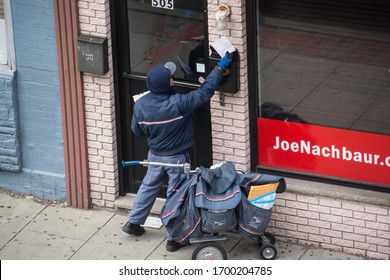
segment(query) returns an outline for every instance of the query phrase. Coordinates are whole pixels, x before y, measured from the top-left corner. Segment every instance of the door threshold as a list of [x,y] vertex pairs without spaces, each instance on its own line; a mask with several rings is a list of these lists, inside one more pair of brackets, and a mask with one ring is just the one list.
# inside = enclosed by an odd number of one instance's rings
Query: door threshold
[[[131,193],[129,193],[122,197],[118,197],[115,201],[114,206],[115,204],[116,209],[123,211],[129,212],[130,211],[133,204],[135,198],[135,194]],[[157,198],[152,208],[151,213],[151,214],[159,216],[162,208],[165,203],[165,199],[161,198]]]

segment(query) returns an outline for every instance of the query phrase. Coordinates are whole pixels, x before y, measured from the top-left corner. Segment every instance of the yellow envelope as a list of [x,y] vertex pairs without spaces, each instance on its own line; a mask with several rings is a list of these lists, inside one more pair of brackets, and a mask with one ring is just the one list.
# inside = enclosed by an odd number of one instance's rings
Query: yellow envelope
[[248,200],[251,200],[259,197],[268,193],[275,192],[278,186],[279,186],[279,182],[275,183],[273,183],[262,185],[252,185],[248,195]]

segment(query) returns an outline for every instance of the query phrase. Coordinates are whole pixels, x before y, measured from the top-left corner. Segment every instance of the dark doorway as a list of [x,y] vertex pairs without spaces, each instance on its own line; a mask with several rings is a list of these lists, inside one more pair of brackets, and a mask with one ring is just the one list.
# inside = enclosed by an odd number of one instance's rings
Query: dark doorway
[[[148,1],[136,0],[122,0],[120,1],[111,1],[112,13],[113,48],[114,72],[116,83],[117,106],[118,132],[118,156],[119,162],[123,160],[142,160],[147,158],[148,147],[145,138],[136,137],[131,130],[131,118],[134,101],[133,96],[146,91],[146,74],[153,66],[170,61],[174,62],[178,68],[175,74],[175,88],[177,92],[185,94],[199,87],[198,76],[206,76],[209,71],[208,60],[207,14],[205,1],[185,0]],[[191,166],[195,167],[200,165],[207,166],[212,165],[210,105],[205,104],[193,113],[195,131],[194,148],[191,154]],[[131,166],[123,169],[120,165],[120,195],[124,195],[129,192],[136,193],[147,169],[142,166]],[[164,196],[165,190],[162,191],[160,196]]]

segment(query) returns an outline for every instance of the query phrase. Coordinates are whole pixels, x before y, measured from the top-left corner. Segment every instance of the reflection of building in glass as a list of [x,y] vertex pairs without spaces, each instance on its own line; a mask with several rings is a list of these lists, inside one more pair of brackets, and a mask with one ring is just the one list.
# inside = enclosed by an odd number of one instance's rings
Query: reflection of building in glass
[[311,123],[320,125],[385,134],[390,134],[390,111],[386,108],[390,107],[390,75],[388,71],[390,42],[390,4],[384,4],[375,6],[367,1],[345,5],[344,1],[316,1],[306,4],[299,1],[282,1],[260,1],[261,11],[265,20],[259,27],[260,55],[261,102],[274,102],[280,104],[285,111],[294,113]]
[[[189,64],[189,58],[190,54],[199,44],[199,38],[204,38],[203,29],[203,10],[193,9],[186,1],[176,2],[174,11],[150,7],[150,3],[133,3],[136,1],[127,1],[130,3],[128,14],[129,30],[132,40],[130,40],[131,55],[130,58],[131,70],[135,73],[145,73],[154,65],[171,61],[179,65],[177,56],[187,65]],[[174,77],[188,79],[183,71],[178,71]]]

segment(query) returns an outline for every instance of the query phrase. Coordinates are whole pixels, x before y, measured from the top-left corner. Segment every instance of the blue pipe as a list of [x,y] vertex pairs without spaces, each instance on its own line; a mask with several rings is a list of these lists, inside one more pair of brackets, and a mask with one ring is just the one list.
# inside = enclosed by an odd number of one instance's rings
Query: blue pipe
[[126,161],[122,160],[122,166],[125,167],[129,165],[139,165],[141,161]]

